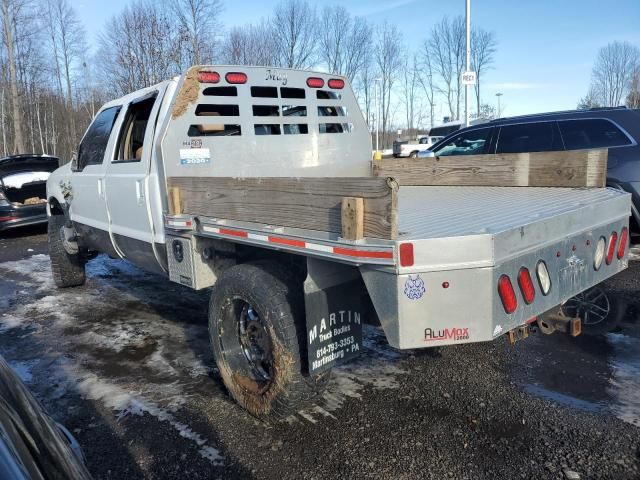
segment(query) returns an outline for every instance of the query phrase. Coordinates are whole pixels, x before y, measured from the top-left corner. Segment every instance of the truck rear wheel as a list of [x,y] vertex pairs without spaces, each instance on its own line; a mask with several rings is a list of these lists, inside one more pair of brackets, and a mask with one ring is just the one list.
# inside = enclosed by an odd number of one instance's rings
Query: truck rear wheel
[[330,372],[310,377],[304,371],[306,360],[301,357],[305,353],[304,303],[301,283],[295,281],[290,273],[272,263],[258,264],[243,264],[232,267],[223,274],[214,287],[209,306],[209,330],[214,354],[222,379],[230,394],[239,404],[253,415],[264,420],[275,420],[284,418],[305,406],[322,392],[330,376]]
[[70,254],[65,250],[61,231],[65,224],[65,215],[51,215],[48,219],[48,242],[52,273],[55,284],[59,287],[63,288],[83,285],[85,282],[85,259],[79,254]]

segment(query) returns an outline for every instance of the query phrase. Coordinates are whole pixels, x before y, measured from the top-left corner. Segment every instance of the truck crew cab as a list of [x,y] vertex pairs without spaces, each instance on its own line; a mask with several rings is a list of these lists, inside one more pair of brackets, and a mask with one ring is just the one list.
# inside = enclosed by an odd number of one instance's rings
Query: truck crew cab
[[[50,255],[54,280],[59,287],[77,286],[85,282],[85,263],[99,251],[126,260],[195,290],[213,286],[208,316],[212,348],[222,378],[232,397],[252,414],[267,419],[287,416],[323,391],[333,365],[357,355],[362,346],[362,321],[379,322],[393,348],[409,349],[492,340],[508,332],[523,332],[530,320],[627,267],[629,195],[613,189],[599,188],[464,186],[402,186],[393,179],[373,176],[370,133],[346,79],[323,73],[256,67],[194,66],[181,76],[111,101],[101,108],[80,143],[77,159],[52,173],[47,184]],[[556,319],[545,327],[578,333],[579,323]]]

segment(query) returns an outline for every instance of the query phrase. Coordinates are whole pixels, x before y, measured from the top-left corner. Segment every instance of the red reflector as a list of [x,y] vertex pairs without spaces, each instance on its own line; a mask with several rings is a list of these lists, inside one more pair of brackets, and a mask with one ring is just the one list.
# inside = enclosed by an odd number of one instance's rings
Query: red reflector
[[405,267],[413,266],[414,262],[414,251],[412,243],[404,243],[399,246],[400,258],[400,266]]
[[624,227],[621,232],[619,245],[618,246],[617,255],[618,259],[619,259],[623,258],[626,250],[626,248],[628,241],[628,231],[627,227]]
[[324,85],[324,80],[321,78],[315,77],[311,77],[307,79],[307,85],[312,88],[322,88]]
[[234,236],[239,237],[246,238],[248,237],[248,233],[243,231],[240,231],[229,229],[220,228],[219,231],[220,234]]
[[518,283],[523,296],[524,300],[526,304],[531,304],[535,297],[535,290],[528,268],[522,267],[518,274]]
[[498,285],[498,289],[501,300],[506,313],[511,314],[516,310],[517,306],[517,298],[510,279],[507,275],[503,275],[499,278]]
[[328,82],[328,86],[331,88],[336,89],[340,89],[344,88],[344,80],[340,79],[330,79]]
[[198,81],[201,83],[212,83],[214,84],[219,82],[220,80],[220,75],[216,72],[199,72],[198,75]]
[[5,217],[0,217],[0,221],[8,221],[15,220],[19,217],[15,217],[7,216]]
[[247,76],[245,73],[237,72],[230,72],[225,75],[225,77],[226,81],[231,84],[245,84],[247,81]]
[[609,241],[609,242],[606,259],[606,263],[608,266],[612,262],[615,251],[617,244],[618,237],[617,232],[613,231],[611,235]]

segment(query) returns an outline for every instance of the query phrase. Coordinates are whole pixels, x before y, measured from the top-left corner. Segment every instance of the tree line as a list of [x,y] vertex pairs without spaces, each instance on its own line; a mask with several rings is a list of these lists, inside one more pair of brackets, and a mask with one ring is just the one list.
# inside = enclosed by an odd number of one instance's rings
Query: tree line
[[[438,123],[435,107],[440,106],[452,120],[461,118],[463,95],[460,77],[465,65],[465,31],[463,17],[445,18],[435,23],[417,51],[409,51],[398,27],[387,22],[377,26],[339,6],[319,7],[307,0],[283,0],[275,6],[271,16],[254,23],[225,27],[221,24],[222,0],[134,0],[106,22],[92,53],[85,28],[69,0],[0,0],[2,46],[0,53],[0,156],[28,152],[53,154],[67,160],[72,156],[84,131],[96,112],[105,101],[178,75],[194,64],[238,64],[321,70],[346,76],[353,85],[370,128],[379,122],[383,145],[389,145],[394,127],[402,126],[410,132]],[[490,110],[480,100],[483,74],[492,66],[497,43],[494,33],[474,27],[472,34],[472,68],[478,72],[478,83],[475,88],[475,116]]]

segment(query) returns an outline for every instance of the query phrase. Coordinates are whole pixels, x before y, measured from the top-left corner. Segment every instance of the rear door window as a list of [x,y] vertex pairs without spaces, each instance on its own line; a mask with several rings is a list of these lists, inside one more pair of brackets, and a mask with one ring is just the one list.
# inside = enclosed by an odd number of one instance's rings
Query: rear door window
[[99,113],[90,126],[81,143],[79,149],[77,164],[77,170],[81,171],[88,165],[102,164],[107,144],[116,119],[120,110],[120,106],[108,108]]
[[614,147],[628,145],[632,143],[630,139],[615,124],[608,120],[604,119],[586,119],[582,120],[575,120],[559,121],[558,123],[566,149],[571,150],[597,148]]
[[513,125],[508,125],[501,127],[497,145],[496,153],[514,153],[535,152],[554,151],[563,150],[559,133],[557,130],[556,122],[537,122]]
[[485,147],[489,141],[492,127],[463,132],[453,137],[434,151],[436,156],[476,155],[485,153]]

